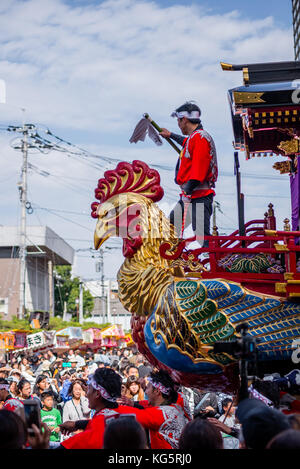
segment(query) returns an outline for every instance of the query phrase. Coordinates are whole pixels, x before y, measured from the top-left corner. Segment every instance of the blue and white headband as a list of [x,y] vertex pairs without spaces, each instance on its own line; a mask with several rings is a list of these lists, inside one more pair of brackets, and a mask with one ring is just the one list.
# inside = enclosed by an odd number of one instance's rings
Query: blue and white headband
[[8,384],[0,384],[0,390],[4,390],[9,391],[9,389],[10,385]]
[[168,388],[164,386],[160,383],[155,381],[151,378],[147,378],[148,383],[149,383],[154,387],[158,389],[162,394],[169,395],[171,392],[171,388]]

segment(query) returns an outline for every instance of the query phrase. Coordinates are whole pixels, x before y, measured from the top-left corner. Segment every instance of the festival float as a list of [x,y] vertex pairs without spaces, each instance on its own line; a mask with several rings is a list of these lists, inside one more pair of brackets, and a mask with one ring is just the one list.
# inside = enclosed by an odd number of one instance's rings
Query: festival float
[[106,348],[111,348],[115,347],[122,348],[125,343],[125,335],[121,326],[122,325],[113,325],[105,328],[101,330],[102,342],[102,346]]
[[[267,371],[290,370],[297,367],[296,347],[300,342],[300,320],[299,207],[300,199],[298,162],[300,126],[300,107],[295,98],[294,81],[300,73],[300,64],[296,62],[241,65],[222,64],[223,70],[241,70],[244,75],[244,85],[228,92],[233,123],[238,209],[238,229],[227,236],[219,236],[215,225],[211,236],[206,237],[209,246],[189,250],[189,246],[197,238],[179,239],[168,219],[157,205],[164,195],[159,173],[142,161],[120,162],[115,170],[106,171],[95,191],[96,202],[92,203],[92,217],[97,219],[94,240],[96,250],[111,236],[122,236],[124,261],[118,273],[119,298],[124,307],[132,314],[131,326],[133,339],[139,350],[153,366],[167,370],[174,379],[183,385],[218,391],[235,392],[240,384],[238,358],[233,352],[235,344],[239,343],[244,333],[241,325],[247,325],[247,336],[255,340],[260,365]],[[256,219],[245,222],[244,205],[239,168],[238,151],[244,151],[247,159],[264,155],[278,155],[285,158],[273,166],[282,173],[289,173],[291,182],[292,230],[286,218],[283,231],[277,229],[273,204],[269,204],[267,212]]]

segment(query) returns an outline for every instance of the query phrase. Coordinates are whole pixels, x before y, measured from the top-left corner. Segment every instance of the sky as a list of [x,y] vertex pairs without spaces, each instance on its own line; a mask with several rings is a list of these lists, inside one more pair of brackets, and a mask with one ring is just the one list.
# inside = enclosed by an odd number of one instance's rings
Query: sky
[[[33,122],[42,136],[48,128],[55,135],[77,146],[73,153],[51,152],[45,154],[35,150],[29,153],[28,198],[34,212],[27,215],[27,225],[48,225],[77,251],[73,273],[85,279],[97,279],[100,275],[94,268],[99,256],[91,253],[95,220],[90,217],[90,205],[94,200],[94,188],[106,169],[114,169],[117,160],[130,161],[138,159],[168,168],[160,171],[165,196],[160,205],[168,214],[178,197],[178,189],[173,182],[177,154],[166,142],[159,148],[150,140],[130,145],[129,139],[136,124],[146,111],[161,126],[179,133],[176,122],[169,114],[187,100],[194,100],[201,108],[204,127],[214,138],[217,149],[220,174],[216,189],[216,199],[221,205],[222,213],[216,214],[219,233],[230,233],[238,227],[232,143],[233,138],[227,90],[242,85],[242,72],[223,72],[219,62],[244,63],[293,60],[292,10],[290,1],[235,1],[201,0],[189,2],[161,0],[152,1],[126,0],[86,1],[68,0],[0,0],[0,79],[6,83],[6,104],[0,104],[0,209],[2,225],[20,225],[20,205],[17,184],[20,178],[22,160],[20,152],[12,148],[18,136],[6,131],[7,126]],[[289,182],[287,176],[281,176],[271,167],[280,157],[256,158],[246,161],[241,151],[240,158],[246,220],[262,218],[270,201],[274,204],[279,229],[283,228],[283,219],[290,216]],[[120,240],[111,239],[104,253],[104,277],[114,279],[122,261]],[[78,155],[78,146],[91,153]]]

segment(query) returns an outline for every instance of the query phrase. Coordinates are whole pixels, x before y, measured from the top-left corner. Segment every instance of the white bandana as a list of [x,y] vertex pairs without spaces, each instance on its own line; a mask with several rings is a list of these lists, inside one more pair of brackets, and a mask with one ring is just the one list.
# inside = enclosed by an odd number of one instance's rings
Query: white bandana
[[251,385],[248,390],[249,390],[250,397],[257,399],[263,402],[267,405],[271,407],[273,407],[273,405],[272,401],[271,401],[256,390],[254,389],[252,385]]
[[151,378],[147,378],[148,382],[154,387],[158,389],[162,394],[169,395],[171,391],[171,388],[168,388],[164,386],[160,383],[152,380]]
[[101,396],[105,399],[112,402],[116,402],[117,398],[112,397],[105,389],[105,388],[100,385],[96,383],[93,376],[89,376],[91,377],[88,377],[88,384],[92,386],[95,389],[99,391]]
[[186,117],[190,119],[199,119],[200,117],[200,112],[195,110],[194,111],[188,112],[189,111],[184,111],[178,112],[174,111],[171,115],[171,117],[175,117],[180,118]]

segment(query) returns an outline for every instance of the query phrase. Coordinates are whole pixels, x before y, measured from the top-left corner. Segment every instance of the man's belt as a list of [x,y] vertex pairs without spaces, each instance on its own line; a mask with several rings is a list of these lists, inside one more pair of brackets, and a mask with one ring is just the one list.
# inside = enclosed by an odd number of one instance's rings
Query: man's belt
[[[193,192],[199,190],[206,190],[211,189],[211,185],[207,182],[203,182],[205,183],[199,183],[193,190]],[[188,183],[186,183],[180,186],[183,191],[185,192]]]

